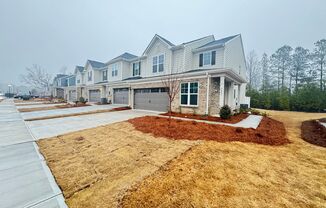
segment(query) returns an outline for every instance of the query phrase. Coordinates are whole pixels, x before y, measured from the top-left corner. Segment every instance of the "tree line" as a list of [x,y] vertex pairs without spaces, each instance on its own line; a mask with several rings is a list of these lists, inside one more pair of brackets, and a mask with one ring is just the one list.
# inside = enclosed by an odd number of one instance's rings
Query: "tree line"
[[280,110],[306,111],[309,112],[319,112],[326,111],[326,79],[325,75],[326,53],[326,39],[321,39],[314,43],[313,51],[300,46],[293,48],[289,45],[285,45],[279,48],[269,56],[264,52],[259,60],[255,51],[250,51],[246,58],[248,82],[247,89],[247,96],[251,96],[251,107],[258,108]]

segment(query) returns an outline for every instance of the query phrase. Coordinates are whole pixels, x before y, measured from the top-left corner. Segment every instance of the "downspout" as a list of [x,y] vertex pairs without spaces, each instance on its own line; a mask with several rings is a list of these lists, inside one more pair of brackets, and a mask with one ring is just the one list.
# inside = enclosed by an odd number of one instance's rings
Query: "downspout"
[[207,79],[206,94],[206,105],[205,114],[208,115],[209,103],[209,96],[210,82],[210,74],[209,76],[208,72],[206,72]]

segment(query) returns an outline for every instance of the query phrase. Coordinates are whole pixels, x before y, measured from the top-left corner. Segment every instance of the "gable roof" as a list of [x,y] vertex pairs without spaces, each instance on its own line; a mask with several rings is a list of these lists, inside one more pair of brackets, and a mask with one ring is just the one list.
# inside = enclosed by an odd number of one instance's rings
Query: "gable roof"
[[88,63],[94,68],[101,68],[105,66],[105,64],[104,63],[92,60],[87,60]]
[[59,79],[65,77],[69,76],[68,75],[62,74],[57,74],[54,79],[54,80]]
[[84,71],[84,67],[80,66],[76,66],[75,69],[75,73],[77,73],[77,71],[82,72]]
[[186,42],[185,42],[180,45],[184,45],[198,41],[209,37],[213,37],[214,39],[214,36],[213,35],[209,35],[207,36],[193,40]]
[[113,60],[123,58],[121,59],[126,59],[127,60],[137,58],[137,56],[129,53],[127,52],[126,52],[122,54],[121,55],[116,57],[117,58],[111,59]]
[[143,53],[143,55],[146,54],[146,53],[151,47],[157,38],[158,39],[160,40],[167,45],[169,47],[174,47],[175,45],[166,39],[161,36],[157,34],[156,33],[150,42],[149,45],[148,45]]
[[156,35],[156,36],[163,40],[165,42],[169,45],[171,46],[175,46],[176,45],[172,43],[166,39],[161,36],[157,34]]
[[227,42],[236,37],[240,35],[234,35],[232,36],[226,37],[221,39],[215,40],[204,45],[197,48],[203,48],[213,46],[224,46],[226,42]]

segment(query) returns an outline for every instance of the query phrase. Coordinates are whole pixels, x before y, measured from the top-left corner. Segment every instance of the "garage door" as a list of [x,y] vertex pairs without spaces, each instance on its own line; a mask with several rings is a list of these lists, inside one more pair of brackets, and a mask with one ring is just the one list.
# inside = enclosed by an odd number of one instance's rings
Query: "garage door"
[[134,92],[134,108],[137,109],[141,109],[157,111],[161,111],[165,112],[168,111],[168,96],[166,90],[166,88],[147,88],[145,89],[135,89]]
[[64,98],[64,90],[62,89],[57,89],[57,98]]
[[76,94],[76,90],[70,90],[69,93],[69,101],[72,102],[77,100],[76,97],[77,97]]
[[92,102],[100,102],[100,90],[89,90],[89,101]]
[[128,105],[129,103],[129,89],[127,88],[121,88],[117,89],[114,89],[114,98],[113,103],[116,104],[124,104]]

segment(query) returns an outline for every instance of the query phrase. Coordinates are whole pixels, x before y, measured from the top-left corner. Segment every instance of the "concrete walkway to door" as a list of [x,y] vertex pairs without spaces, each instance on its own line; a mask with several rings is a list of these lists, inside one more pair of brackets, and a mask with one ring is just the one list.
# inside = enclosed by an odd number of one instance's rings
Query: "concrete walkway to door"
[[38,147],[16,108],[12,100],[5,100],[0,103],[0,207],[5,208],[17,208],[26,207],[30,208],[67,207],[66,205],[61,191],[57,185],[43,157],[38,151]]

